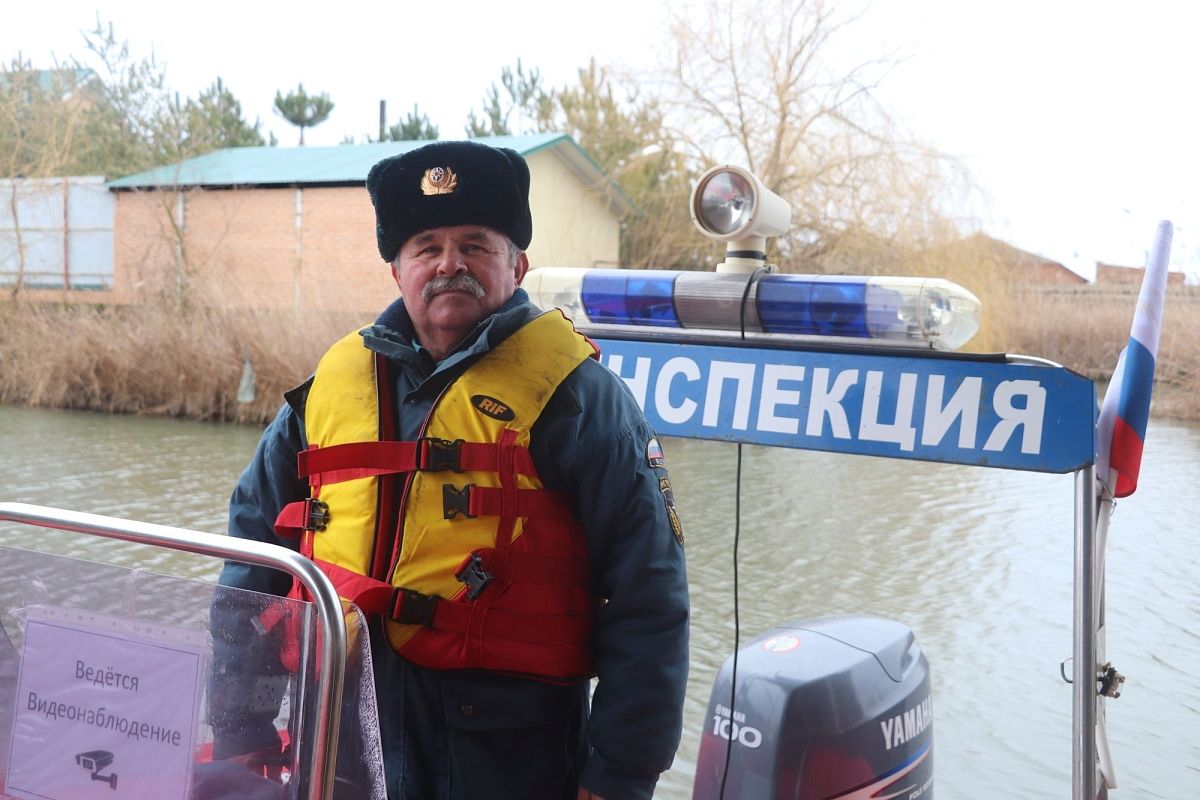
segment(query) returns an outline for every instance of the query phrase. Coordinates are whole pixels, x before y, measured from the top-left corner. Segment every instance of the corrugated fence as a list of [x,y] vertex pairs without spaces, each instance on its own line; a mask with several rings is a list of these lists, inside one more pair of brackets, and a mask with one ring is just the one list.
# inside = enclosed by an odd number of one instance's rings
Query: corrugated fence
[[113,236],[115,199],[100,176],[75,176],[71,177],[36,179],[0,179],[0,286],[19,286],[24,288],[111,289],[113,281]]

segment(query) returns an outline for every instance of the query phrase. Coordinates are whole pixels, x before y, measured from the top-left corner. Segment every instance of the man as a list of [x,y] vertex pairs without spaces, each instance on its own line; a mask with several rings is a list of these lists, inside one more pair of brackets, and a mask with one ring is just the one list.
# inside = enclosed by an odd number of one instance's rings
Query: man
[[[682,537],[660,445],[622,381],[598,363],[591,343],[574,332],[558,311],[543,314],[518,287],[529,266],[525,251],[531,238],[528,167],[518,153],[468,142],[438,142],[376,164],[366,182],[376,213],[378,251],[390,265],[401,295],[373,324],[333,345],[307,383],[290,393],[232,495],[230,535],[276,542],[275,529],[295,531],[300,548],[330,574],[341,593],[369,611],[388,797],[415,800],[452,798],[595,799],[651,798],[658,774],[669,767],[679,739],[686,674],[688,604]],[[229,562],[220,576],[222,584],[282,594],[288,581],[275,572]],[[253,746],[244,723],[230,736],[223,715],[214,715],[219,755],[246,754]],[[589,676],[597,681],[589,703]]]

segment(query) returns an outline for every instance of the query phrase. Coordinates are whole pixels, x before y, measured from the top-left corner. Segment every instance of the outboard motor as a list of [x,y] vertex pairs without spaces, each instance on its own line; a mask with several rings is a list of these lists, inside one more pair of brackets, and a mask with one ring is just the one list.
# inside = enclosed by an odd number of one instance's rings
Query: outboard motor
[[737,655],[736,692],[731,703],[732,657],[724,663],[712,691],[699,749],[692,800],[870,800],[874,798],[933,799],[932,708],[929,666],[909,628],[895,621],[865,616],[840,616],[792,622],[777,626],[741,648]]

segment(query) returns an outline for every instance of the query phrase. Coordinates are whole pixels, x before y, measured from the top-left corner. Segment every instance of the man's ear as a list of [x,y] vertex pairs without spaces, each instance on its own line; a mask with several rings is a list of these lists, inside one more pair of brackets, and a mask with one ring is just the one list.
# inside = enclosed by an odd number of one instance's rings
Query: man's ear
[[516,262],[514,266],[515,278],[515,283],[519,286],[522,282],[529,268],[529,261],[526,252],[522,251],[517,254]]
[[399,288],[400,285],[399,268],[397,265],[398,258],[391,263],[391,271],[393,278]]

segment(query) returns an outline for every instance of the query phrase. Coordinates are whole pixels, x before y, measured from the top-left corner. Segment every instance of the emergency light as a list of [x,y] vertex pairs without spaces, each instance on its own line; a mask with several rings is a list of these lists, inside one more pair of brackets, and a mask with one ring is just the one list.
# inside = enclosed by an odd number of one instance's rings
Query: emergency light
[[947,350],[960,348],[978,331],[980,302],[969,290],[944,279],[781,274],[764,274],[755,281],[743,274],[656,270],[541,268],[529,271],[522,283],[535,305],[560,308],[581,331],[598,335],[632,333],[651,338],[726,339],[743,337],[757,341],[776,339],[857,340],[872,344],[893,344]]
[[727,341],[737,338],[768,344],[772,341],[825,340],[845,345],[847,340],[869,340],[872,345],[893,345],[953,350],[965,344],[979,329],[979,300],[967,289],[942,279],[779,274],[766,264],[766,238],[786,234],[792,213],[788,203],[763,185],[755,175],[740,167],[725,165],[708,169],[695,184],[690,201],[692,221],[706,236],[727,243],[726,257],[714,273],[656,270],[544,268],[529,270],[522,283],[534,303],[544,308],[558,307],[586,334],[646,339]]

